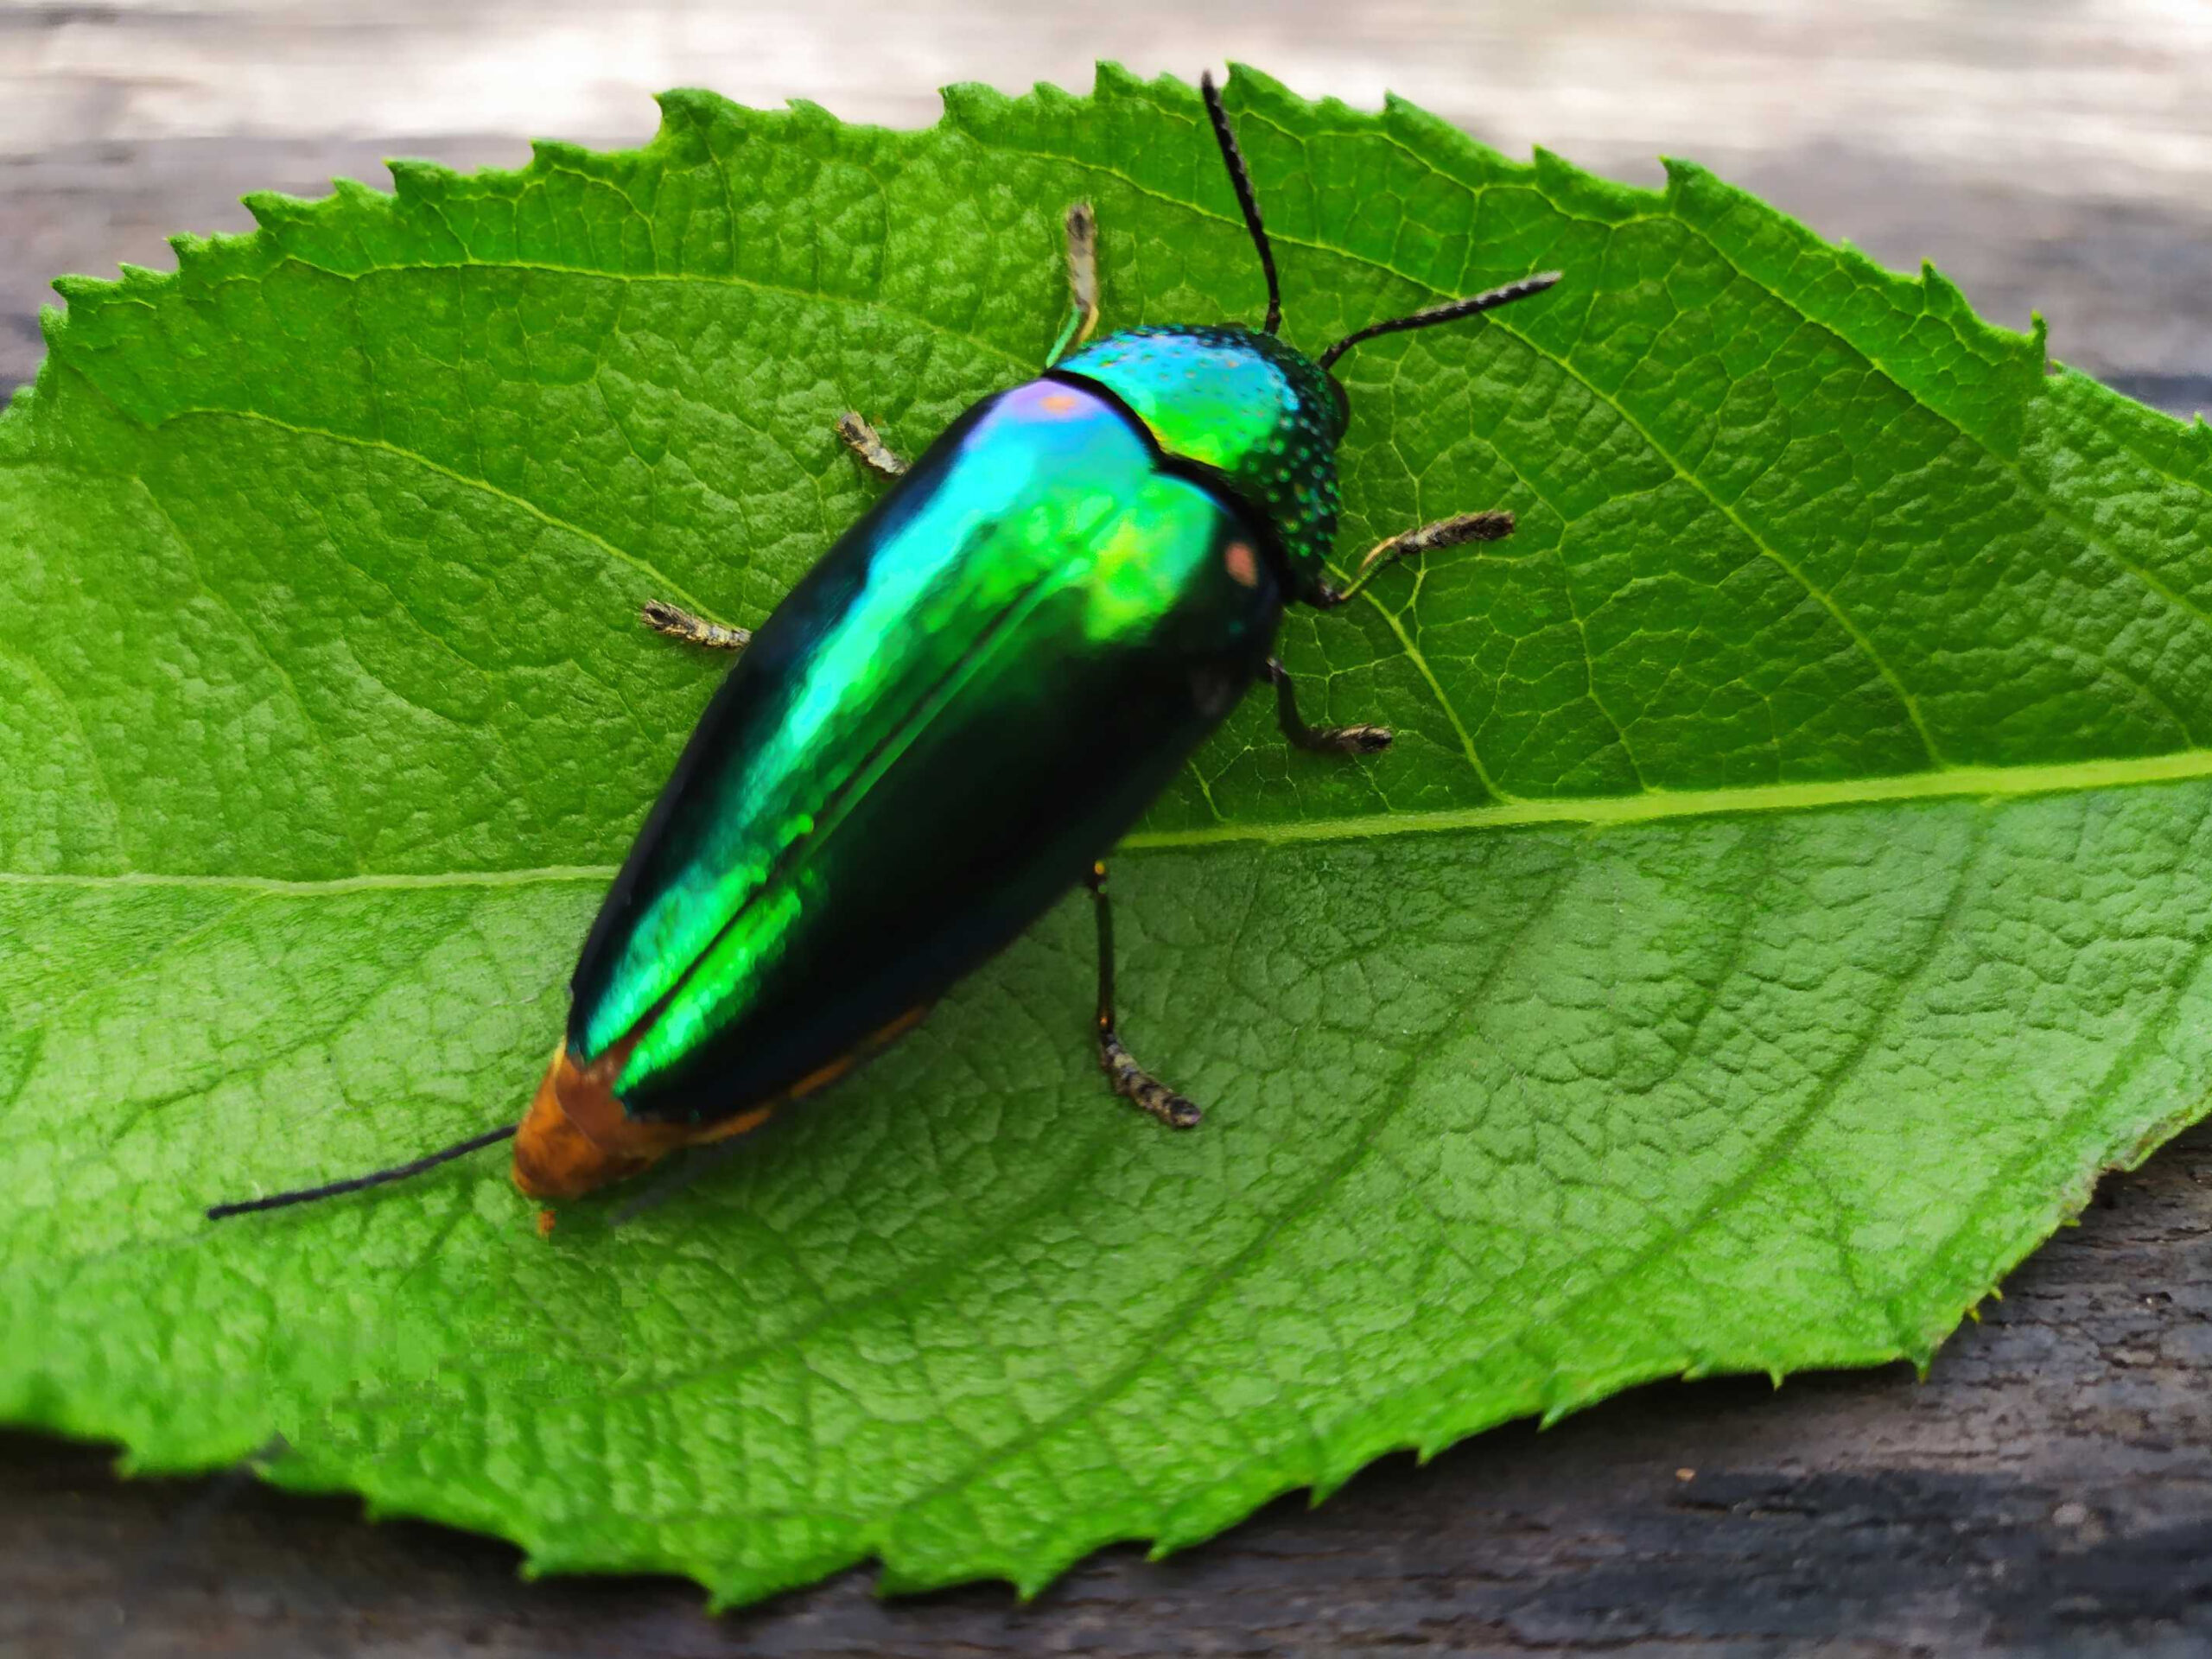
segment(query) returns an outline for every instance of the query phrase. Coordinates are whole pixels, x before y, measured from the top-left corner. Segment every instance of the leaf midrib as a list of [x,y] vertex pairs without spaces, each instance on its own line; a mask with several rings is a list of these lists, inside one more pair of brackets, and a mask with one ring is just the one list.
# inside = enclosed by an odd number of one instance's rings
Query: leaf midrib
[[[2171,783],[2212,776],[2212,749],[2189,748],[2158,755],[2001,767],[1940,766],[1910,773],[1863,779],[1684,791],[1659,789],[1618,797],[1533,798],[1503,796],[1484,806],[1274,823],[1221,823],[1190,830],[1136,832],[1120,844],[1122,852],[1199,848],[1219,844],[1357,841],[1400,834],[1506,829],[1554,823],[1599,827],[1768,811],[1804,810],[1921,799],[2023,796]],[[0,885],[187,885],[222,887],[277,893],[312,893],[395,887],[612,880],[613,866],[563,866],[517,870],[362,875],[320,880],[135,872],[80,875],[0,872]],[[257,422],[303,435],[381,450],[432,469],[455,482],[481,488],[556,530],[576,536],[683,599],[683,590],[646,562],[532,501],[388,441],[302,426],[257,411],[209,407],[176,410],[164,419],[210,418]],[[1385,610],[1409,658],[1425,669],[1414,644]],[[1430,677],[1431,687],[1457,726],[1456,711]],[[1471,761],[1483,773],[1464,728]]]
[[[1241,843],[1268,845],[1363,841],[1394,836],[1562,825],[1599,829],[1770,812],[1808,811],[1927,801],[1998,799],[2176,784],[2212,779],[2212,749],[2193,749],[2152,756],[2005,767],[1952,767],[1873,778],[1688,791],[1649,791],[1636,796],[1524,799],[1498,805],[1400,813],[1376,813],[1274,823],[1222,823],[1183,830],[1135,832],[1119,843],[1117,853],[1186,850]],[[0,871],[0,887],[75,889],[165,887],[247,891],[278,896],[609,881],[617,872],[612,864],[358,875],[320,880],[138,871],[73,874]]]

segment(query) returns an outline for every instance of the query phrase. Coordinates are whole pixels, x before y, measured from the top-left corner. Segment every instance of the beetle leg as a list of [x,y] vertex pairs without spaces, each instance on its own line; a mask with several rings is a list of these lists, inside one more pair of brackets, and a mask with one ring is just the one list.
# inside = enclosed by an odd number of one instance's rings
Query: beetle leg
[[1173,1128],[1187,1128],[1199,1122],[1202,1113],[1195,1104],[1140,1068],[1122,1044],[1116,1031],[1114,1001],[1114,950],[1110,906],[1105,889],[1106,870],[1103,862],[1096,862],[1085,878],[1094,902],[1098,954],[1098,996],[1095,1027],[1101,1063],[1114,1092]]
[[1393,739],[1389,728],[1367,724],[1319,728],[1306,725],[1299,714],[1292,678],[1279,660],[1270,658],[1266,664],[1266,672],[1276,688],[1279,724],[1285,736],[1294,747],[1311,752],[1350,754],[1375,753],[1389,747]]
[[896,480],[907,471],[907,463],[885,445],[874,428],[857,411],[849,410],[838,416],[834,425],[836,434],[867,469],[887,480]]
[[753,639],[749,630],[715,622],[665,602],[649,599],[641,606],[641,616],[645,624],[662,634],[704,648],[734,652],[742,650]]
[[1100,316],[1100,296],[1096,254],[1096,219],[1088,202],[1076,202],[1066,210],[1065,219],[1071,313],[1046,361],[1048,367],[1089,340]]
[[1451,516],[1383,540],[1367,552],[1351,582],[1340,591],[1324,583],[1315,603],[1321,608],[1332,608],[1351,598],[1376,572],[1394,561],[1472,542],[1498,541],[1514,533],[1515,518],[1510,511],[1494,510]]

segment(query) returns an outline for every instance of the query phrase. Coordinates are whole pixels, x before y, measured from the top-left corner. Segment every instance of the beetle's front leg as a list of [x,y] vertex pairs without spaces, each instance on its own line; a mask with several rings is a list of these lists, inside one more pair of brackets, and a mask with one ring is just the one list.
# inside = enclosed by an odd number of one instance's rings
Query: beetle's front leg
[[1493,510],[1452,516],[1382,540],[1365,555],[1349,585],[1340,590],[1324,583],[1313,601],[1319,608],[1334,608],[1355,595],[1376,573],[1390,563],[1465,543],[1502,540],[1512,534],[1516,524],[1510,511]]
[[[1367,552],[1351,582],[1339,590],[1324,582],[1313,601],[1318,609],[1332,609],[1353,597],[1376,572],[1394,561],[1472,542],[1501,540],[1513,532],[1516,522],[1510,511],[1496,510],[1452,516],[1386,539]],[[1279,660],[1269,658],[1265,670],[1276,689],[1279,722],[1287,739],[1295,747],[1312,752],[1356,754],[1377,753],[1391,745],[1393,733],[1386,727],[1364,724],[1339,727],[1308,727],[1299,715],[1291,678]]]
[[715,622],[659,600],[646,600],[641,607],[641,617],[648,626],[662,634],[702,648],[735,652],[742,650],[753,639],[749,630]]
[[1095,1030],[1102,1068],[1106,1071],[1113,1091],[1169,1127],[1184,1129],[1197,1125],[1202,1116],[1198,1107],[1140,1068],[1124,1046],[1117,1033],[1115,1008],[1114,948],[1110,906],[1105,889],[1105,865],[1095,863],[1085,879],[1093,899],[1098,951],[1098,993]]
[[1306,725],[1299,713],[1291,677],[1278,659],[1270,658],[1266,664],[1266,672],[1276,688],[1278,721],[1286,738],[1296,747],[1311,752],[1346,754],[1376,753],[1389,747],[1393,739],[1389,728],[1368,724],[1338,727],[1313,727]]

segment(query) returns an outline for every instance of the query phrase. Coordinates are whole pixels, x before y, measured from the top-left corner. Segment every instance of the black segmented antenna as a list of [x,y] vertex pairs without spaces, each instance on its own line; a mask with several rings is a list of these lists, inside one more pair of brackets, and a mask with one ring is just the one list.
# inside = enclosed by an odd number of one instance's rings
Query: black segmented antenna
[[1351,346],[1381,335],[1431,327],[1476,315],[1541,292],[1560,280],[1563,273],[1555,270],[1538,273],[1470,297],[1452,301],[1399,318],[1373,324],[1348,335],[1329,346],[1317,360],[1324,371]]
[[1268,289],[1268,306],[1262,332],[1276,334],[1282,317],[1278,277],[1274,260],[1244,160],[1217,90],[1209,71],[1201,75],[1201,91],[1249,232],[1257,251]]
[[214,1205],[205,1213],[211,1222],[245,1213],[289,1206],[368,1188],[409,1177],[513,1136],[519,1125],[510,1124],[486,1132],[404,1164],[362,1176],[251,1200]]

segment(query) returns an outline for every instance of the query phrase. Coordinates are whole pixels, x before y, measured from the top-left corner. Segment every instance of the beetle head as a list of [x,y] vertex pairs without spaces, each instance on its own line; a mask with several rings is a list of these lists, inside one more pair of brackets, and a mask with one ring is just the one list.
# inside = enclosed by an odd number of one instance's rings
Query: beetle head
[[1268,296],[1265,320],[1258,331],[1231,324],[1206,327],[1141,328],[1107,337],[1063,360],[1058,367],[1107,386],[1145,423],[1166,455],[1217,474],[1274,531],[1292,594],[1312,601],[1325,591],[1325,563],[1335,533],[1339,503],[1335,454],[1351,423],[1350,396],[1331,369],[1351,347],[1382,334],[1423,328],[1475,315],[1544,290],[1561,275],[1547,271],[1357,330],[1312,359],[1277,338],[1282,310],[1276,267],[1249,175],[1217,88],[1210,73],[1201,76],[1201,92],[1242,213],[1260,261]]

